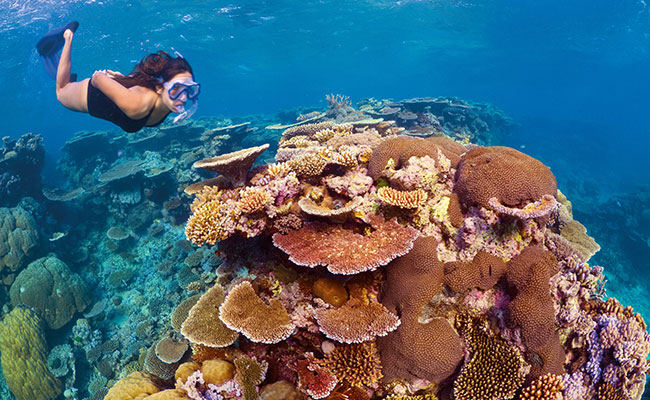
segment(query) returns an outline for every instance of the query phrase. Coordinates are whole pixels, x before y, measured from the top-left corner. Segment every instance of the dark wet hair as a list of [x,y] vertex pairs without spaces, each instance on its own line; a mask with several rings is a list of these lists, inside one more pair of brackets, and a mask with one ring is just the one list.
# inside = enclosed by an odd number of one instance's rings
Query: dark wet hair
[[192,69],[188,62],[182,57],[173,57],[164,51],[158,51],[157,53],[153,53],[146,56],[137,64],[132,72],[126,76],[113,78],[119,83],[128,88],[135,86],[143,86],[155,91],[164,82],[169,80],[179,73],[188,72],[194,76]]

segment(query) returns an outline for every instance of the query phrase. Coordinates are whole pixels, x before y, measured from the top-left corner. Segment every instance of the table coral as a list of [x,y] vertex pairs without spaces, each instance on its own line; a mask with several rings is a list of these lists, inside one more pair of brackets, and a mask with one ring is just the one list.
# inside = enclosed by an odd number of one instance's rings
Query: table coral
[[228,328],[241,333],[252,341],[270,344],[279,342],[289,337],[296,330],[286,310],[277,299],[271,299],[268,305],[257,295],[250,282],[244,281],[231,289],[223,303],[219,308],[219,317]]
[[225,294],[223,288],[218,284],[216,284],[199,298],[195,305],[191,308],[186,319],[181,324],[180,331],[190,342],[207,346],[216,347],[224,347],[234,343],[238,336],[238,332],[232,330],[225,326],[223,322],[219,319],[219,308],[225,299]]
[[296,264],[312,267],[319,265],[325,265],[331,273],[348,275],[375,269],[406,253],[411,249],[413,240],[417,237],[417,231],[410,227],[404,227],[394,220],[385,220],[379,216],[371,217],[369,233],[361,234],[341,226],[332,225],[314,221],[305,223],[301,229],[282,234],[273,234],[273,244],[289,255],[291,260]]
[[372,340],[379,336],[384,336],[390,332],[394,331],[399,326],[400,322],[399,318],[379,303],[375,302],[364,303],[356,299],[352,299],[339,308],[325,309],[316,310],[315,317],[321,331],[329,338],[344,343],[359,343]]

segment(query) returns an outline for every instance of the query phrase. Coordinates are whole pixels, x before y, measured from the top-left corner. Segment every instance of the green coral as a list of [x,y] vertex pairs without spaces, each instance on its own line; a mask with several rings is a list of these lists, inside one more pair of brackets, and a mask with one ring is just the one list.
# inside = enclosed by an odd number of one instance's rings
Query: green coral
[[13,309],[4,319],[0,327],[0,360],[6,381],[14,395],[20,400],[47,400],[54,399],[62,393],[62,383],[49,372],[47,365],[48,349],[44,334],[44,322],[34,311],[29,308],[21,306]]

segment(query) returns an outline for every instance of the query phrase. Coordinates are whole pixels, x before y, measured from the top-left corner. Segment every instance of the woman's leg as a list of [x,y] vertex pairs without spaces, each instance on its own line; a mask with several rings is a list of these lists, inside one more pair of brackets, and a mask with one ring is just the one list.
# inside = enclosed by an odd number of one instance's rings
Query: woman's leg
[[84,112],[88,112],[87,97],[87,93],[89,78],[79,82],[69,82],[71,67],[71,44],[74,33],[70,30],[66,30],[64,33],[65,42],[58,65],[56,81],[56,92],[58,101],[67,108],[74,111]]

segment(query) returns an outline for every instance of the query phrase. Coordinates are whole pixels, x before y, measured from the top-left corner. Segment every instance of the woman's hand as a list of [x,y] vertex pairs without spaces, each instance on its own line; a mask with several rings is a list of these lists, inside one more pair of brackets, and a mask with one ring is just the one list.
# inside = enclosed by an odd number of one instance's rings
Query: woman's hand
[[111,79],[111,78],[106,70],[98,70],[93,73],[91,80],[91,83],[95,86],[104,79],[109,78],[107,79]]
[[109,77],[113,78],[118,77],[123,77],[124,75],[120,72],[119,71],[105,70],[105,71]]

